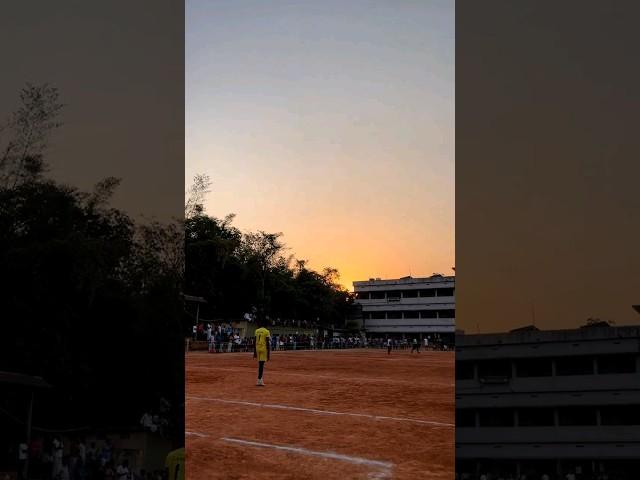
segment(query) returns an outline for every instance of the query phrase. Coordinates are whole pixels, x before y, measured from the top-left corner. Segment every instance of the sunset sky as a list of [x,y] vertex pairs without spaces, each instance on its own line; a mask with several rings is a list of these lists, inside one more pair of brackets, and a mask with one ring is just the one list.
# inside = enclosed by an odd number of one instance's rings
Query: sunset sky
[[211,215],[237,214],[235,223],[241,230],[283,231],[285,243],[298,258],[308,259],[312,268],[337,267],[345,287],[362,278],[432,275],[433,271],[451,275],[454,257],[454,1],[432,1],[220,2],[188,0],[186,16],[186,183],[197,173],[209,174],[213,183],[206,207]]

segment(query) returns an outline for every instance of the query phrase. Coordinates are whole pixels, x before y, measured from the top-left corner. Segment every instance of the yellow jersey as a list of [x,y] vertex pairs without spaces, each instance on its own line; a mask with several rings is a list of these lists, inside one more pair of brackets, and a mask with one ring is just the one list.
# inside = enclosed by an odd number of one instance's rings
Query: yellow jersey
[[255,333],[256,341],[256,349],[261,350],[267,350],[267,343],[270,337],[270,333],[268,329],[263,327],[256,329]]
[[168,471],[168,480],[184,480],[185,476],[184,471],[185,473],[184,463],[185,465],[185,452],[184,448],[180,448],[180,449],[170,452],[166,458],[165,465]]

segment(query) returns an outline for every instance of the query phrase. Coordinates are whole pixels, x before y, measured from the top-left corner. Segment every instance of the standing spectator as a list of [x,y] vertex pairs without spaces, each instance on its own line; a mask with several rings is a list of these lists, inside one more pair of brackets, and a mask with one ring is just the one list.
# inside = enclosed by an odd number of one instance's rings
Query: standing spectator
[[149,412],[145,412],[141,418],[140,423],[143,427],[143,428],[152,432],[156,432],[157,430],[157,426],[154,422],[153,420],[153,416]]
[[28,446],[26,442],[20,442],[18,449],[19,474],[20,478],[26,479],[26,469],[28,457]]
[[116,479],[119,480],[130,480],[130,473],[128,464],[128,460],[125,460],[117,467],[116,472]]
[[57,476],[56,480],[70,480],[70,476],[69,459],[68,457],[64,457],[61,461],[60,470]]
[[59,475],[62,470],[63,464],[63,459],[64,445],[62,440],[56,435],[53,440],[52,458],[53,462],[52,475],[55,479]]
[[113,464],[114,463],[110,461],[106,463],[104,471],[104,477],[103,475],[104,480],[115,480],[115,470]]
[[84,438],[80,438],[78,445],[78,453],[79,459],[82,465],[86,464],[87,455],[87,451],[86,442]]
[[111,440],[107,438],[105,443],[102,448],[101,455],[101,461],[102,465],[107,465],[111,462],[113,454],[113,448]]

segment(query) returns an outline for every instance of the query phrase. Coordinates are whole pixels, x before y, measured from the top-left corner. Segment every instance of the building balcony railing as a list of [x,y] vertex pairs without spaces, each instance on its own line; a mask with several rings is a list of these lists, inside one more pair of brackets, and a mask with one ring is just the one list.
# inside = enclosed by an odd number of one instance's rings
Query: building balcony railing
[[634,373],[623,374],[574,375],[537,377],[524,378],[520,377],[511,378],[501,375],[484,376],[477,379],[461,380],[456,380],[456,388],[457,394],[476,394],[481,392],[488,393],[524,393],[528,394],[546,392],[571,392],[576,395],[596,391],[605,391],[618,392],[628,390],[640,390],[640,375]]
[[595,443],[640,443],[640,429],[636,426],[558,426],[536,427],[456,427],[456,443],[483,444],[527,444],[572,443],[576,444]]

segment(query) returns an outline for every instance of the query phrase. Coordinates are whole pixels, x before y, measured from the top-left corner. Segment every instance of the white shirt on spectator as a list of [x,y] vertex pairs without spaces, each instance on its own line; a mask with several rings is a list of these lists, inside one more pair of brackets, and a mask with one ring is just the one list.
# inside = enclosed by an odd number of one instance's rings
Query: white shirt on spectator
[[126,466],[120,465],[119,465],[116,470],[116,475],[117,473],[118,480],[128,480],[130,474],[129,470]]
[[19,460],[27,460],[28,456],[28,447],[26,443],[20,443],[19,446]]
[[84,442],[80,442],[78,446],[78,448],[79,456],[83,464],[86,460],[86,446]]

